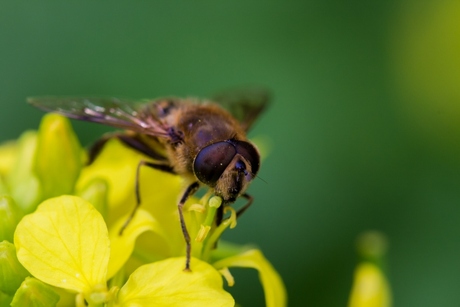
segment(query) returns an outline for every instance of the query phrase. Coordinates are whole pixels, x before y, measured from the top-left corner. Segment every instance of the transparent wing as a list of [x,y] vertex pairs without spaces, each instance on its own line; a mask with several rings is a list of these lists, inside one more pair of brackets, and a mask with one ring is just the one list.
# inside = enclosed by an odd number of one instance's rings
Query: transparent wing
[[145,104],[136,101],[114,98],[80,97],[59,97],[50,96],[46,97],[34,97],[28,98],[28,103],[40,109],[52,112],[56,112],[70,118],[80,120],[99,123],[119,128],[126,129],[145,134],[156,136],[167,136],[167,132],[160,122],[156,119],[154,114],[147,116],[142,110]]
[[218,103],[225,108],[238,120],[245,131],[248,131],[257,118],[268,105],[270,98],[270,92],[263,88],[252,87],[254,88],[246,88],[232,89],[220,92],[213,96],[212,100]]

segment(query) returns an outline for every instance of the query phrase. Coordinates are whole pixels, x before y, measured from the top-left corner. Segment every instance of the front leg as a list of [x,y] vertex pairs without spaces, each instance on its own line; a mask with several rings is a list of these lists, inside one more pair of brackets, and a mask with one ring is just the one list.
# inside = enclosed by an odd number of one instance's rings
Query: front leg
[[183,208],[187,199],[191,196],[197,191],[199,187],[199,182],[195,182],[188,186],[188,187],[184,193],[178,205],[178,209],[179,213],[180,223],[182,231],[186,244],[186,263],[184,271],[190,271],[191,248],[190,236],[188,232],[183,214]]
[[138,165],[136,171],[135,185],[136,205],[130,215],[121,228],[118,235],[122,235],[124,231],[133,218],[135,214],[141,203],[140,190],[140,170],[141,166],[145,166],[166,172],[174,173],[174,172],[172,167],[168,165],[155,163],[143,160],[141,160]]
[[[191,196],[198,190],[199,186],[199,182],[194,182],[188,186],[180,200],[178,207],[181,228],[186,244],[186,260],[185,271],[190,271],[191,247],[191,243],[190,236],[187,229],[183,213],[183,208],[187,199]],[[173,169],[171,166],[163,164],[159,164],[147,161],[141,160],[138,165],[136,171],[135,189],[136,201],[136,205],[128,218],[120,230],[119,235],[122,235],[124,231],[134,217],[135,214],[141,203],[140,186],[140,181],[139,179],[141,166],[148,166],[148,167],[167,172],[174,173]]]
[[[253,197],[250,195],[246,193],[245,193],[240,196],[247,200],[246,204],[244,205],[236,211],[236,215],[237,219],[252,205],[253,201]],[[224,207],[232,204],[228,202],[223,205],[225,206],[220,206],[216,214],[216,224],[219,225],[222,223],[224,212]]]
[[253,197],[250,195],[246,193],[242,194],[241,197],[245,198],[247,201],[247,203],[237,211],[236,216],[237,214],[237,218],[238,218],[252,205],[253,201]]

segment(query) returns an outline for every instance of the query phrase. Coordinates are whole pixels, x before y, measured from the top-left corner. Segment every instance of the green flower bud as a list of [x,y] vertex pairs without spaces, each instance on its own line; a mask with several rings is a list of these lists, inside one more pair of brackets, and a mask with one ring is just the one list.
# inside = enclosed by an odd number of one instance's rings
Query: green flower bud
[[384,265],[385,258],[388,248],[388,242],[386,237],[384,234],[377,231],[367,231],[362,234],[358,237],[357,244],[357,251],[362,261],[368,261],[374,263],[382,268]]
[[73,192],[73,188],[80,172],[82,165],[82,148],[67,118],[56,114],[50,113],[43,117],[38,133],[37,151],[35,157],[34,169],[42,188],[42,198],[48,198],[64,194],[69,194]]
[[[18,150],[18,145],[16,141],[8,141],[0,145],[0,195],[6,194],[10,194],[7,184],[5,179],[11,171],[17,156]],[[0,302],[0,307],[2,306]]]
[[17,206],[11,197],[7,196],[1,196],[0,199],[0,241],[6,240],[10,242],[13,242],[14,233],[16,226],[20,220],[22,216],[22,212]]
[[13,300],[11,304],[12,307],[26,306],[37,307],[43,307],[56,306],[60,298],[59,294],[57,294],[52,287],[32,277],[27,277],[23,282],[18,290],[14,296]]
[[91,203],[99,212],[105,219],[107,218],[108,208],[107,197],[108,189],[108,185],[106,181],[100,178],[94,179],[82,189],[76,192],[76,195],[81,197]]
[[7,174],[9,174],[13,165],[16,160],[17,155],[18,151],[18,143],[15,141],[8,141],[1,144],[0,145],[0,174],[4,176]]
[[33,131],[25,131],[18,140],[18,149],[15,161],[15,163],[11,169],[6,182],[13,198],[21,209],[26,213],[32,212],[37,206],[40,199],[40,189],[38,180],[32,170],[37,144],[37,134]]
[[1,291],[0,292],[0,307],[9,307],[13,298],[12,296],[6,294]]
[[21,284],[25,277],[29,275],[27,271],[19,262],[16,255],[16,251],[15,247],[12,243],[5,241],[0,242],[0,291],[10,295],[14,294]]
[[0,175],[0,195],[9,195],[10,193],[6,183],[5,180],[4,180],[2,175]]

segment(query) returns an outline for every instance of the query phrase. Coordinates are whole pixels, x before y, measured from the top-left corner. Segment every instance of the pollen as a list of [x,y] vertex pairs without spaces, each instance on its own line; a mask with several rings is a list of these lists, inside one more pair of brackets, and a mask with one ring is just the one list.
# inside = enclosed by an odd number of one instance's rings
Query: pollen
[[205,210],[205,206],[195,203],[197,204],[193,204],[189,206],[188,211],[192,211],[200,213],[203,213]]

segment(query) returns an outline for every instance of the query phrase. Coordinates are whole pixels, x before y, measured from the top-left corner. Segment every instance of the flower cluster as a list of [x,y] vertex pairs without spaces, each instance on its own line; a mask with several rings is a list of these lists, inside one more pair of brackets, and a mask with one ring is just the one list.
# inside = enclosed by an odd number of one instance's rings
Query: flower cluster
[[43,119],[38,131],[26,131],[17,141],[4,144],[0,149],[0,306],[116,306],[235,306],[234,298],[223,287],[224,279],[230,286],[235,282],[228,268],[236,267],[252,268],[258,270],[267,306],[286,306],[286,293],[281,278],[259,250],[222,242],[216,243],[224,230],[237,226],[235,212],[227,207],[226,218],[218,227],[214,222],[216,212],[221,203],[220,198],[207,194],[200,199],[192,198],[187,202],[184,212],[186,223],[192,238],[191,272],[184,271],[185,261],[185,244],[179,224],[177,201],[183,189],[183,181],[181,177],[151,169],[142,170],[139,181],[142,205],[121,236],[119,232],[136,203],[134,192],[135,172],[138,161],[145,158],[114,140],[109,141],[94,162],[87,166],[87,153],[81,146],[67,119],[55,114],[48,114]]

